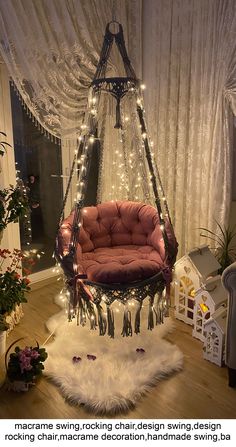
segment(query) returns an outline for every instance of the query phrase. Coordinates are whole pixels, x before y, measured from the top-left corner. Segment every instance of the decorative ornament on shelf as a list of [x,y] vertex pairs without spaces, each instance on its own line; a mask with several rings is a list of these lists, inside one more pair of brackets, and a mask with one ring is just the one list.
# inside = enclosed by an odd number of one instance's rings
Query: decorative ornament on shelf
[[190,251],[175,263],[174,272],[174,279],[172,283],[172,286],[174,290],[175,308],[175,317],[183,321],[188,324],[193,325],[195,299],[196,291],[204,285],[208,277],[216,275],[220,265],[208,247],[206,245]]
[[[8,349],[5,355],[5,360],[6,372],[8,384],[8,389],[19,392],[22,391],[28,391],[29,387],[35,384],[37,380],[42,376],[42,372],[44,368],[43,362],[47,359],[47,353],[45,348],[40,348],[37,342],[35,347],[29,347],[27,346],[22,349],[18,345],[15,349],[13,353],[10,353],[11,348],[18,342],[23,339],[21,338],[11,344]],[[10,352],[9,358],[8,360],[8,355]]]
[[193,337],[197,338],[204,342],[205,340],[205,331],[204,326],[209,318],[210,319],[215,312],[219,307],[226,309],[227,307],[227,293],[221,282],[221,277],[222,276],[218,275],[207,280],[204,286],[197,291],[195,295],[195,302],[193,320],[193,331],[192,333]]
[[210,319],[205,322],[204,327],[204,335],[203,358],[221,367],[224,363],[225,359],[225,340],[226,334],[227,314],[227,310],[225,306],[220,306],[212,315]]

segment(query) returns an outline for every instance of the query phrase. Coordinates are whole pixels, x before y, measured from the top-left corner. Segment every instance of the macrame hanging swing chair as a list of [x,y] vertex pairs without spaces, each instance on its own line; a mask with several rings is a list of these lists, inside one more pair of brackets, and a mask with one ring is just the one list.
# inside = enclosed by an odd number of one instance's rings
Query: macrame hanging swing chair
[[[168,314],[169,289],[172,269],[177,253],[177,245],[162,184],[147,131],[142,94],[142,85],[136,76],[127,53],[121,24],[115,21],[107,24],[100,58],[95,75],[90,87],[87,108],[81,130],[78,147],[74,157],[63,205],[56,241],[55,256],[64,271],[69,302],[69,320],[76,317],[78,324],[85,325],[88,321],[92,330],[98,328],[100,336],[106,333],[114,338],[115,327],[113,303],[118,302],[124,309],[122,336],[129,336],[140,331],[140,313],[145,299],[148,300],[147,329],[152,330],[156,324],[162,323],[164,316]],[[99,168],[97,194],[97,200],[95,206],[85,206],[91,178],[91,167],[93,160],[94,146],[99,143]],[[107,65],[114,41],[118,49],[123,62],[125,77],[106,77]],[[74,174],[77,168],[77,192],[75,205],[69,217],[64,220],[64,209]],[[135,301],[135,316],[131,322],[130,301]],[[106,186],[106,179],[110,179],[110,187]]]

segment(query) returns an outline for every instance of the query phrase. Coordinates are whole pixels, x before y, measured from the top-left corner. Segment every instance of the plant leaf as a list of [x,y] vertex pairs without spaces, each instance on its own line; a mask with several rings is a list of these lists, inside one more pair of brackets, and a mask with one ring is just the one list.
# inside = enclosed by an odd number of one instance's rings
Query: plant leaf
[[[215,238],[216,239],[217,239],[223,243],[223,240],[217,235],[218,234],[214,232],[203,227],[199,227],[200,230],[205,231],[205,232],[210,234],[214,236]],[[209,236],[204,236],[207,237]],[[201,235],[202,237],[202,234]]]
[[2,142],[1,140],[0,145],[3,146],[7,146],[12,147],[11,144],[10,144],[6,142]]

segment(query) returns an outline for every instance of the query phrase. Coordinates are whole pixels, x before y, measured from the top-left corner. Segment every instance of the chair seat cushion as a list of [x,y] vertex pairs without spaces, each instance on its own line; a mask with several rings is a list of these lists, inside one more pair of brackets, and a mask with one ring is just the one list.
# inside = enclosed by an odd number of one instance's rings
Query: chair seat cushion
[[86,273],[88,280],[96,282],[109,284],[114,283],[127,283],[140,281],[151,277],[159,272],[164,267],[163,262],[159,254],[152,246],[146,245],[142,246],[138,245],[122,245],[112,247],[98,248],[92,251],[93,252],[82,253],[82,258],[80,261],[82,265],[84,273]]

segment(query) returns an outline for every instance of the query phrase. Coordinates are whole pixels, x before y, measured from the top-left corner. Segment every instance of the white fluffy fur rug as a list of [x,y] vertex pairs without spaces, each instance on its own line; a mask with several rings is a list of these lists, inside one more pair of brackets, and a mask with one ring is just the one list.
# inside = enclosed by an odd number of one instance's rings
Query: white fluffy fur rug
[[[64,311],[47,321],[47,326],[50,331],[55,333],[55,340],[47,345],[47,349],[49,356],[45,364],[45,372],[60,388],[65,397],[74,403],[81,404],[96,414],[112,414],[125,411],[134,406],[141,396],[151,389],[157,382],[173,372],[182,369],[183,355],[176,346],[162,339],[173,328],[173,323],[169,318],[165,318],[165,323],[151,331],[145,330],[146,322],[143,322],[140,335],[135,334],[131,337],[124,338],[120,335],[119,322],[116,321],[116,333],[115,338],[111,339],[107,336],[100,337],[97,331],[92,331],[86,327],[77,326],[75,322],[68,323]],[[86,355],[96,355],[96,360],[89,360]],[[74,356],[82,358],[76,364],[72,360]],[[146,352],[136,352],[136,348],[143,348]]]

